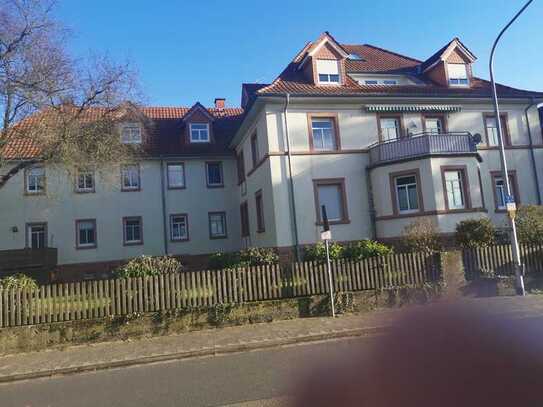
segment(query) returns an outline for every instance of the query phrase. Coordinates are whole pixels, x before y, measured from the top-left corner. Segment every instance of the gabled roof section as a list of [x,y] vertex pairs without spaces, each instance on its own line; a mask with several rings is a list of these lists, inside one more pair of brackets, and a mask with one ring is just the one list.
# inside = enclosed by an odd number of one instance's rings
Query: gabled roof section
[[[149,124],[148,131],[148,139],[143,147],[146,155],[151,157],[162,156],[166,157],[187,156],[229,156],[234,154],[228,146],[240,125],[243,117],[244,111],[240,108],[232,108],[228,107],[223,109],[211,108],[207,109],[201,105],[213,119],[213,127],[214,143],[186,143],[183,133],[187,125],[185,119],[189,113],[195,107],[172,107],[150,106],[138,107],[139,111]],[[0,146],[2,157],[9,160],[39,159],[40,149],[32,139],[20,137],[7,140],[5,144]],[[30,116],[18,125],[24,126],[31,126],[41,120],[47,112],[41,112]],[[88,109],[85,114],[89,121],[100,119],[103,109],[96,107]],[[125,117],[121,115],[120,120]]]
[[312,43],[308,43],[296,57],[295,59],[300,61],[297,68],[300,70],[305,64],[320,48],[326,44],[328,44],[343,58],[348,58],[349,52],[342,47],[332,36],[329,32],[326,31],[320,35],[318,39]]
[[468,61],[473,62],[477,59],[475,55],[462,43],[458,37],[456,37],[448,43],[429,58],[421,64],[421,72],[425,72],[431,68],[437,63],[441,61],[445,61],[452,51],[456,49],[457,50],[466,57]]
[[197,112],[200,112],[204,114],[211,122],[215,120],[214,116],[210,113],[208,109],[203,106],[200,102],[196,102],[187,112],[183,117],[183,121],[188,121],[189,117],[191,116]]
[[413,71],[422,61],[387,50],[370,44],[356,45],[350,45],[344,44],[343,47],[351,54],[355,54],[362,58],[361,60],[346,59],[346,73],[401,73]]

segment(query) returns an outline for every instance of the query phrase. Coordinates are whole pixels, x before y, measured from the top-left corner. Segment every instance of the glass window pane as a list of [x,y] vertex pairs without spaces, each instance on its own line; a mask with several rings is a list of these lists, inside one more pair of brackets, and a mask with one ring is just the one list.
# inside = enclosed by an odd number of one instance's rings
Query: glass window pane
[[218,163],[208,163],[207,165],[208,177],[208,184],[211,185],[222,185],[222,176],[221,165]]
[[399,124],[398,119],[392,118],[384,118],[380,120],[381,129],[384,142],[385,141],[393,140],[399,138]]
[[417,188],[416,184],[414,185],[409,185],[408,187],[409,205],[409,209],[412,210],[417,210],[418,208],[418,199]]
[[333,119],[327,118],[328,119],[321,118],[316,119],[312,119],[313,147],[317,150],[334,150],[338,147],[336,145],[335,134],[335,130],[334,126]]
[[167,166],[168,174],[168,185],[171,187],[184,187],[184,166],[181,164],[170,164]]
[[319,208],[317,208],[320,213],[321,211],[321,207],[323,204],[326,208],[327,215],[329,220],[343,220],[342,200],[341,187],[338,185],[319,185],[318,188]]

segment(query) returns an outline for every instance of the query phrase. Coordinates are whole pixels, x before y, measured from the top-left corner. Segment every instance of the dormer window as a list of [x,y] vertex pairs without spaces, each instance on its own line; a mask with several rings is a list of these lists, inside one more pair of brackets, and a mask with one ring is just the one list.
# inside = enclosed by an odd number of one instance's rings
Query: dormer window
[[469,84],[468,76],[467,71],[467,66],[464,64],[453,64],[449,63],[447,65],[449,81],[449,86],[468,86]]
[[124,144],[141,144],[142,140],[142,134],[140,125],[136,123],[129,123],[122,125],[121,132],[121,142]]
[[339,64],[337,60],[323,60],[319,59],[316,61],[316,65],[317,71],[319,84],[340,84]]
[[189,128],[190,126],[190,139],[191,143],[204,143],[210,141],[209,132],[209,123],[190,123]]

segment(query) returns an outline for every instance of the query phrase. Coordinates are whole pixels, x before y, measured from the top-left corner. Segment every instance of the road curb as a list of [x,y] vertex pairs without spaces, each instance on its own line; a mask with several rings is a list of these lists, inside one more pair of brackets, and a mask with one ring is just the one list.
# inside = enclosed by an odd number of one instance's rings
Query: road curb
[[386,332],[389,327],[383,326],[365,328],[347,329],[321,333],[245,343],[233,344],[222,346],[217,346],[196,350],[178,352],[160,355],[141,357],[128,360],[103,362],[85,365],[54,369],[45,370],[12,375],[0,376],[0,383],[7,383],[25,380],[72,374],[147,364],[161,362],[194,358],[198,357],[222,355],[284,346],[338,339],[380,335]]

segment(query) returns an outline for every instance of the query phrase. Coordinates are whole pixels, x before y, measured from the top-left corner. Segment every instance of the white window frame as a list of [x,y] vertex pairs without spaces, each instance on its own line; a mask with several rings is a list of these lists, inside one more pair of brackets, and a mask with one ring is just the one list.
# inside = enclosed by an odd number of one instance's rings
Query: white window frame
[[[453,210],[466,209],[466,204],[465,187],[466,189],[464,172],[462,170],[458,170],[445,170],[444,172],[445,192],[447,195],[448,210]],[[448,174],[456,174],[457,177],[454,179],[448,179]]]
[[[129,164],[121,166],[121,191],[135,191],[140,190],[141,186],[140,171],[140,166],[137,164]],[[126,179],[128,179],[129,184],[125,184]],[[135,169],[135,172],[131,172],[130,169]],[[124,174],[128,174],[128,178],[126,178]],[[137,182],[133,181],[137,180]]]
[[[224,181],[223,166],[221,161],[211,161],[205,163],[206,171],[206,185],[209,187],[220,187],[224,186]],[[210,165],[217,165],[219,169],[220,177],[220,183],[210,182],[210,179],[209,174],[210,176],[209,169]]]
[[[448,63],[447,66],[448,78],[449,86],[458,87],[464,87],[469,86],[468,66],[465,64]],[[461,74],[459,67],[463,67],[464,70]]]
[[[77,172],[75,183],[76,181],[76,192],[95,192],[95,174],[93,170],[87,169],[80,169]],[[80,181],[83,176],[83,187],[80,186]],[[87,186],[87,182],[90,178],[91,182],[91,186]]]
[[[171,214],[170,217],[170,240],[173,242],[185,241],[189,240],[189,233],[188,216],[185,214]],[[174,233],[176,229],[174,225],[178,225],[184,224],[184,228],[185,232],[184,235],[180,235],[176,236]],[[182,222],[174,221],[177,219],[182,218],[183,220]],[[179,227],[179,231],[182,229]]]
[[[39,249],[48,247],[47,239],[48,235],[47,228],[47,223],[43,222],[39,223],[29,223],[26,225],[27,231],[26,229],[27,243],[27,248],[34,249]],[[41,235],[43,240],[43,245],[35,248],[32,247],[32,242],[33,238],[32,237],[34,233]],[[37,232],[33,232],[33,228],[41,228],[42,230]]]
[[[135,245],[143,243],[143,222],[141,217],[133,216],[135,217],[123,217],[123,245]],[[134,235],[134,230],[139,228],[139,239],[128,239],[128,232],[129,226],[132,230],[132,235]],[[129,225],[129,222],[137,222],[137,224],[133,224]]]
[[337,85],[341,83],[341,78],[339,61],[337,60],[316,59],[316,66],[318,83],[324,85]]
[[[84,219],[76,221],[76,248],[93,248],[97,247],[97,225],[96,220],[92,219]],[[80,239],[80,233],[81,229],[80,226],[86,223],[93,225],[93,229],[86,228],[85,230],[94,230],[94,242],[90,243],[82,243]]]
[[[401,119],[397,117],[382,117],[378,119],[380,120],[380,126],[382,141],[385,142],[389,141],[398,140],[401,138],[401,125],[400,121]],[[384,127],[383,124],[384,121],[392,121],[392,119],[395,123],[395,128],[394,126],[396,136],[394,138],[390,138],[389,135],[390,135],[390,131],[388,130],[392,130],[392,127]]]
[[26,179],[26,193],[29,194],[36,194],[36,195],[45,193],[46,185],[46,171],[44,166],[35,166],[28,168],[25,175]]
[[[443,119],[439,117],[428,117],[424,119],[425,121],[425,127],[426,133],[435,134],[443,134],[444,132],[444,126]],[[429,128],[428,124],[431,122],[435,122],[438,123],[437,130],[433,128]]]
[[492,116],[484,117],[485,126],[487,137],[487,145],[492,147],[499,146],[498,125],[496,117]]
[[[185,167],[184,163],[180,162],[173,162],[171,163],[167,163],[166,168],[166,172],[168,187],[168,189],[182,189],[186,187]],[[181,169],[181,175],[182,175],[180,183],[173,183],[171,178],[171,174],[175,173],[169,169],[175,167],[180,167]]]
[[[210,127],[209,123],[190,123],[189,125],[190,141],[192,143],[209,143],[210,141]],[[206,128],[192,128],[195,126],[203,126]],[[196,134],[199,136],[196,138],[192,137]],[[206,138],[202,138],[202,134],[204,134]]]
[[[319,151],[336,151],[338,148],[337,144],[336,125],[334,117],[318,117],[314,116],[316,117],[311,117],[311,123],[312,139],[313,149]],[[326,135],[325,128],[321,127],[315,127],[315,123],[320,122],[330,122],[330,140],[325,140]],[[316,142],[320,136],[320,144]]]
[[140,124],[136,123],[126,123],[121,126],[121,143],[126,144],[142,144],[142,129]]
[[[209,228],[210,238],[213,239],[226,238],[227,236],[226,217],[226,213],[224,212],[211,212],[208,214],[209,222]],[[213,217],[219,218],[219,221],[222,226],[222,233],[214,233],[213,226],[214,223],[216,223],[216,220],[213,220]]]
[[[394,178],[394,183],[396,198],[395,196],[398,213],[403,214],[414,213],[419,212],[421,207],[421,203],[419,197],[419,187],[417,177],[415,174],[409,174],[405,175],[399,175]],[[400,190],[405,190],[407,198],[408,209],[402,209],[400,202]],[[410,201],[409,188],[414,186],[415,188],[416,203],[417,207],[413,208]],[[413,178],[415,182],[407,183],[409,184],[398,185],[398,181],[405,178]]]

